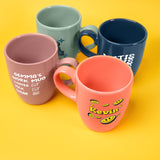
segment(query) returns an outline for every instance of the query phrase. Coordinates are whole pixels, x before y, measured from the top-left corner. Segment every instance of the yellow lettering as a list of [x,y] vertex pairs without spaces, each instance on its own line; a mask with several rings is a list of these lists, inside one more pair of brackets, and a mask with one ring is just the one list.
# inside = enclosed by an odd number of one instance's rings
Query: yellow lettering
[[109,114],[109,111],[103,111],[104,116],[105,115]]
[[100,115],[104,114],[105,115],[111,114],[115,113],[119,111],[119,108],[113,109],[108,110],[110,111],[104,111],[98,110],[95,108],[90,106],[90,110],[89,108],[90,112]]
[[113,109],[110,109],[109,114],[113,114]]
[[103,113],[104,112],[99,110],[98,109],[97,114],[102,115]]
[[119,110],[119,108],[117,108],[116,107],[115,112],[118,112]]
[[92,107],[90,107],[90,111],[94,113],[97,113],[96,110],[97,112],[97,109]]

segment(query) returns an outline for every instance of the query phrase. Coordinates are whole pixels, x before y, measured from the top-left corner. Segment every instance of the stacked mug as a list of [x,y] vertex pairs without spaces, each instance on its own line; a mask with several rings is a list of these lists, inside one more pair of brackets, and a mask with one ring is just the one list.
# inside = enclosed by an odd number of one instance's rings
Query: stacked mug
[[[99,29],[93,25],[89,25],[82,28],[81,25],[81,14],[75,9],[71,7],[62,5],[57,5],[44,8],[38,12],[36,17],[37,33],[24,34],[16,37],[9,41],[5,47],[5,57],[11,81],[17,93],[23,101],[29,104],[38,105],[45,103],[53,97],[54,93],[55,87],[66,96],[76,102],[81,117],[86,126],[94,131],[101,132],[108,131],[114,128],[118,125],[124,114],[128,105],[132,88],[134,75],[137,71],[140,65],[143,56],[147,35],[147,31],[141,24],[131,20],[118,18],[105,21],[100,25]],[[94,43],[87,46],[83,46],[82,39],[83,36],[90,36],[94,41]],[[88,57],[79,64],[76,59],[77,53],[80,51]],[[62,73],[67,75],[72,79],[66,80],[61,80],[60,75]],[[96,54],[89,50],[93,48],[97,45],[98,49]],[[75,91],[69,88],[68,85],[75,83]]]

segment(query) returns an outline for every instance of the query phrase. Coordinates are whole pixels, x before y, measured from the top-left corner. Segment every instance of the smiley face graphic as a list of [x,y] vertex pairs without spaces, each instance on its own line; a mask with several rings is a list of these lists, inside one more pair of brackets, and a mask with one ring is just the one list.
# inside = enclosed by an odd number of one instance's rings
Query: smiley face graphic
[[117,116],[113,115],[102,119],[100,122],[103,124],[108,124],[112,122],[117,118],[115,117]]

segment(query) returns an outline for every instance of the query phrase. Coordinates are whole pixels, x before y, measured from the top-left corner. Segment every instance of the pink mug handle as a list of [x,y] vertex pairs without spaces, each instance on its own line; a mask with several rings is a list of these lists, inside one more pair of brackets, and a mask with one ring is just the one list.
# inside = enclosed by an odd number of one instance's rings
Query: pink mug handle
[[67,75],[72,78],[73,83],[75,83],[75,70],[73,68],[66,66],[60,66],[55,72],[53,78],[56,86],[59,90],[59,91],[69,98],[76,102],[76,95],[75,91],[66,86],[62,80],[60,78],[60,73],[63,73]]
[[73,66],[75,69],[78,65],[78,63],[76,59],[69,57],[61,59],[60,59],[57,64],[57,68],[58,67],[62,65],[67,64]]
[[[77,67],[79,63],[78,62],[77,60],[73,58],[68,57],[66,58],[60,59],[57,64],[57,67],[61,66],[65,64],[67,64],[73,66],[75,69]],[[63,81],[67,86],[68,84],[68,86],[73,84],[73,83],[70,79],[68,80],[63,80]]]

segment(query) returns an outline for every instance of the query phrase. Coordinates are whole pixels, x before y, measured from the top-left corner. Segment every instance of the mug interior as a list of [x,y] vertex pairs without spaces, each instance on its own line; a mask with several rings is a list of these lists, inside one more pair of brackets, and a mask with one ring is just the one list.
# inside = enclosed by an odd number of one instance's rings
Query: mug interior
[[40,11],[37,15],[37,19],[40,23],[49,27],[65,27],[73,25],[78,22],[80,21],[81,17],[80,13],[75,9],[67,6],[53,6],[45,8],[44,9]]
[[86,86],[88,88],[96,91],[107,92],[111,92],[119,90],[125,87],[130,82],[133,77],[133,74],[131,70],[128,66],[127,64],[116,58],[108,56],[96,56],[89,58],[81,63],[78,68],[77,72],[78,78],[82,84]]
[[115,43],[126,44],[135,43],[140,41],[144,39],[145,39],[146,35],[146,31],[144,27],[140,24],[134,21],[129,20],[125,19],[114,19],[104,22],[100,27],[100,33],[108,40]]
[[53,39],[48,36],[40,34],[24,34],[26,35],[19,36],[13,39],[7,44],[6,49],[6,55],[11,59],[17,62],[22,63],[35,63],[40,62],[49,58],[55,54],[57,50],[56,43]]

